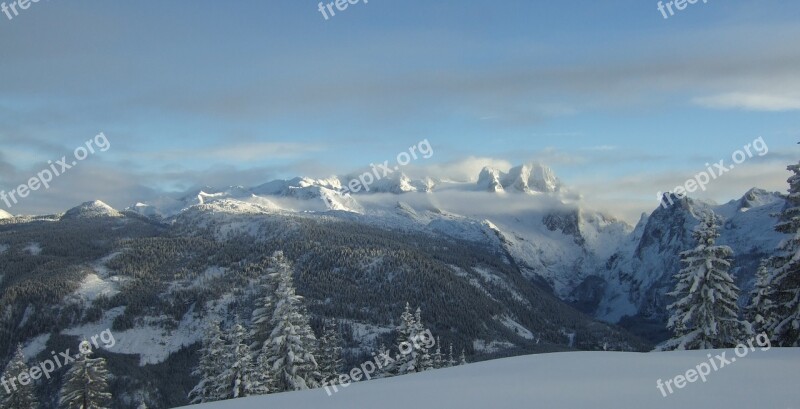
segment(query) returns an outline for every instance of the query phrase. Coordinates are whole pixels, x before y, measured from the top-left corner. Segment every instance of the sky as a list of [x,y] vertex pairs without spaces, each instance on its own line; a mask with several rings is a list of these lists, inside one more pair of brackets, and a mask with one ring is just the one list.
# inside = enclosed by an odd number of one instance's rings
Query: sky
[[800,160],[800,3],[786,1],[702,0],[665,19],[654,0],[578,1],[416,1],[361,0],[325,20],[316,0],[213,1],[115,1],[41,0],[9,19],[0,13],[0,191],[14,189],[102,132],[111,148],[93,154],[11,207],[0,201],[0,208],[14,214],[56,213],[95,198],[120,208],[164,194],[201,186],[256,185],[278,178],[341,174],[389,159],[425,138],[435,147],[434,157],[414,162],[408,172],[461,180],[474,179],[486,164],[506,170],[514,165],[536,161],[549,165],[567,186],[582,193],[587,205],[630,220],[657,207],[656,192],[670,190],[704,169],[761,137],[770,150],[713,181],[698,197],[722,202],[739,197],[753,186],[783,192],[786,188],[786,165]]

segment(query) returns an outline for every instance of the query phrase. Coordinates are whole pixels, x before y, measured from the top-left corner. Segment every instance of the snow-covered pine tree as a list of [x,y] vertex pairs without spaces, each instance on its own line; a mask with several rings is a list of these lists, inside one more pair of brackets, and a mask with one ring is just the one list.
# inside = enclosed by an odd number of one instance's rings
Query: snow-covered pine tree
[[247,330],[239,323],[238,318],[226,337],[226,349],[221,359],[226,363],[224,370],[219,376],[219,395],[226,399],[232,399],[250,396],[263,395],[269,393],[269,374],[257,371],[247,337]]
[[402,375],[417,372],[418,361],[417,352],[413,347],[414,343],[413,337],[417,329],[417,325],[409,303],[407,303],[405,309],[400,318],[400,323],[397,329],[398,334],[397,343],[400,352],[396,361],[394,375]]
[[148,407],[144,401],[140,403],[138,407],[137,405],[137,409],[148,409]]
[[419,372],[431,370],[435,368],[433,358],[430,353],[429,349],[421,348],[419,355],[419,363],[418,370]]
[[698,245],[693,249],[681,253],[681,262],[684,266],[675,277],[677,282],[674,291],[668,294],[677,300],[667,307],[671,314],[667,327],[673,331],[673,338],[662,345],[661,349],[706,349],[732,347],[749,335],[749,325],[739,319],[739,309],[736,302],[739,296],[739,290],[729,273],[733,252],[728,246],[716,246],[715,241],[719,236],[717,229],[717,221],[714,213],[708,213],[692,234]]
[[108,385],[108,375],[105,358],[90,358],[91,353],[80,353],[65,375],[65,380],[61,390],[59,404],[62,409],[109,409],[112,397]]
[[[425,347],[423,340],[422,335],[426,330],[422,321],[422,313],[421,308],[418,307],[415,313],[414,331],[412,335],[414,351],[417,355],[418,362],[417,367],[417,371],[420,372],[430,370],[434,368],[433,361],[429,349]],[[420,349],[416,349],[418,345]]]
[[453,347],[452,342],[449,346],[449,352],[445,367],[452,367],[456,366],[456,363],[453,352]]
[[320,339],[319,351],[318,358],[319,370],[322,376],[323,382],[335,383],[339,377],[342,365],[342,339],[337,328],[338,326],[334,320],[330,320],[325,323],[323,327],[323,333]]
[[772,277],[768,263],[772,262],[768,260],[763,262],[758,268],[756,276],[756,282],[752,293],[750,302],[746,309],[746,318],[751,325],[754,333],[759,334],[765,332],[769,332],[777,322],[777,310],[774,301],[776,295],[772,283]]
[[786,197],[787,203],[780,215],[775,231],[791,235],[779,245],[777,254],[773,256],[771,262],[774,267],[772,285],[776,295],[775,302],[777,310],[776,322],[768,329],[779,346],[790,347],[800,346],[800,163],[786,167],[793,173],[788,180],[789,186],[789,193]]
[[442,353],[441,348],[441,342],[439,336],[436,339],[436,350],[432,356],[433,362],[433,369],[439,369],[445,367],[445,359]]
[[263,349],[269,338],[273,328],[271,324],[275,306],[275,294],[277,285],[274,274],[276,271],[274,267],[270,267],[266,261],[250,266],[250,269],[255,270],[259,278],[259,284],[261,293],[251,316],[251,331],[250,335],[252,342],[251,348],[255,351],[259,351]]
[[196,404],[212,402],[225,399],[223,392],[224,386],[221,381],[221,375],[225,369],[225,343],[220,326],[220,321],[216,319],[212,319],[205,328],[203,339],[203,347],[199,350],[200,355],[199,364],[191,374],[200,378],[198,383],[189,394],[189,399],[192,404]]
[[310,389],[319,387],[321,376],[314,353],[317,347],[317,342],[302,304],[302,297],[296,295],[292,276],[293,268],[291,264],[284,256],[282,252],[277,252],[271,259],[277,270],[275,274],[277,284],[275,309],[271,324],[273,329],[268,342],[267,355],[268,362],[274,377],[275,385],[278,392]]
[[[380,370],[380,374],[373,378],[386,378],[395,376],[397,374],[396,361],[388,361]],[[387,348],[385,344],[381,344],[378,351],[377,359],[382,362],[384,361],[383,357],[390,356],[391,352]]]
[[462,347],[462,349],[459,362],[459,366],[467,365],[466,354],[465,356],[465,351]]
[[273,329],[272,322],[275,309],[275,302],[277,286],[275,266],[270,266],[270,261],[264,261],[249,268],[256,270],[260,283],[261,295],[251,316],[251,329],[250,333],[254,370],[252,377],[254,384],[253,394],[258,395],[272,393],[275,388],[274,379],[269,360],[269,352],[270,348],[269,341]]
[[[0,391],[0,409],[31,409],[38,406],[38,402],[35,395],[32,381],[24,385],[18,382],[14,384],[17,388],[10,388],[10,393],[4,390]],[[4,379],[8,379],[17,378],[20,373],[29,373],[29,368],[25,361],[22,345],[18,345],[13,357],[6,367],[2,375]]]

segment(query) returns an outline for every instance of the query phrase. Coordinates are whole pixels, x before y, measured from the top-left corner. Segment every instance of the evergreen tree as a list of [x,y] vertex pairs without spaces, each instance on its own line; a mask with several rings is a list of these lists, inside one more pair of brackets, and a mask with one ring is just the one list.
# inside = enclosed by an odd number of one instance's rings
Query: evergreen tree
[[[418,362],[417,367],[417,371],[420,372],[430,370],[434,367],[432,358],[429,349],[425,347],[422,336],[426,331],[426,330],[422,321],[422,315],[421,308],[417,308],[415,315],[414,330],[412,336],[413,344],[415,348],[414,353],[416,354]],[[417,349],[416,345],[419,345],[419,349]]]
[[409,304],[407,303],[405,309],[400,318],[400,323],[397,329],[398,334],[397,343],[400,353],[397,359],[394,374],[400,375],[417,372],[418,370],[417,352],[413,346],[415,342],[413,338],[417,328],[416,320]]
[[268,341],[267,360],[273,374],[277,391],[290,391],[310,389],[319,387],[321,375],[313,352],[316,348],[316,338],[311,328],[305,311],[302,305],[302,297],[296,295],[292,275],[293,268],[282,252],[277,252],[272,260],[277,269],[275,276],[277,283],[275,309],[271,323],[273,329]]
[[459,366],[462,366],[467,364],[467,362],[465,354],[465,350],[462,348],[459,364]]
[[[31,409],[38,406],[38,402],[35,396],[32,381],[23,386],[20,382],[15,383],[16,388],[6,387],[8,390],[0,391],[0,409]],[[2,375],[4,379],[10,379],[17,378],[22,373],[29,374],[29,368],[25,361],[22,345],[18,345],[15,353],[11,361],[9,362]]]
[[706,349],[731,347],[742,341],[749,332],[749,325],[739,319],[739,309],[736,303],[739,296],[739,290],[729,273],[733,252],[728,246],[715,246],[715,240],[719,237],[715,215],[711,213],[705,216],[693,233],[698,247],[681,253],[681,263],[685,266],[675,277],[677,282],[674,291],[668,294],[677,299],[668,308],[671,314],[667,327],[673,331],[674,336],[663,345],[663,349]]
[[452,342],[449,346],[449,351],[448,358],[446,363],[446,367],[452,367],[456,366],[456,363],[453,352],[453,347]]
[[148,409],[148,407],[144,401],[142,402],[141,402],[139,406],[138,405],[137,409]]
[[225,342],[220,327],[220,320],[213,319],[209,323],[205,330],[203,341],[203,346],[199,352],[200,356],[198,365],[192,373],[192,375],[200,377],[200,381],[198,383],[189,394],[190,403],[196,404],[212,402],[225,399],[223,392],[225,388],[220,376],[225,369]]
[[323,328],[323,334],[320,339],[319,358],[318,363],[323,382],[335,383],[339,377],[342,365],[342,340],[335,321],[331,320],[330,322],[326,322]]
[[[375,378],[387,378],[395,376],[397,374],[396,361],[390,361],[381,368],[380,375]],[[386,348],[385,344],[381,344],[379,349],[377,358],[382,362],[384,356],[389,356],[391,352]]]
[[80,353],[66,374],[64,383],[61,390],[60,405],[62,409],[109,409],[112,396],[110,393],[107,380],[108,376],[105,358],[90,358],[91,353]]
[[266,261],[249,268],[255,270],[259,276],[261,294],[261,298],[256,302],[256,308],[253,310],[251,318],[252,327],[250,336],[253,342],[251,346],[253,350],[258,351],[262,350],[267,343],[273,328],[271,324],[275,306],[275,301],[276,283],[274,278],[275,268],[269,268]]
[[774,267],[772,285],[775,292],[776,318],[768,330],[779,345],[787,347],[795,347],[800,346],[800,163],[786,167],[794,174],[788,179],[789,187],[789,193],[786,198],[787,203],[780,215],[775,231],[791,235],[779,245],[777,254],[771,258],[771,262]]
[[273,392],[275,388],[275,382],[269,360],[270,345],[269,340],[273,329],[272,324],[274,312],[277,286],[276,275],[277,269],[273,266],[269,266],[269,262],[265,261],[249,268],[257,270],[261,289],[261,297],[258,301],[251,317],[252,328],[250,333],[251,341],[251,348],[255,355],[253,362],[253,371],[252,376],[255,387],[251,394],[258,395],[267,394]]
[[777,322],[777,310],[774,301],[776,295],[772,283],[772,276],[766,262],[762,262],[757,271],[755,287],[752,292],[751,300],[746,310],[746,317],[751,325],[754,332],[758,334],[769,331],[774,327]]
[[225,399],[268,394],[269,390],[269,374],[258,371],[255,365],[251,351],[247,341],[247,333],[244,327],[238,321],[227,335],[226,349],[221,359],[226,363],[219,377],[219,396]]
[[426,371],[434,369],[434,363],[433,358],[430,353],[428,349],[422,348],[419,355],[419,366],[418,371]]
[[436,342],[436,350],[432,356],[433,362],[433,369],[439,369],[445,367],[445,360],[444,356],[441,351],[441,342],[439,337],[437,337]]

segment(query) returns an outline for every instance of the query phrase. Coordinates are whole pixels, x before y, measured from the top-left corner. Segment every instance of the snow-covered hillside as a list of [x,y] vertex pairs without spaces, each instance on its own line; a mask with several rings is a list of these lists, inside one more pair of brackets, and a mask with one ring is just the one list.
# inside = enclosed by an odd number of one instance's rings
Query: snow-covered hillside
[[5,219],[11,218],[14,216],[9,213],[1,209],[0,210],[0,220]]
[[[626,409],[691,408],[796,408],[800,397],[796,384],[796,375],[800,366],[800,349],[772,349],[765,351],[759,349],[707,376],[707,382],[695,381],[665,398],[656,386],[657,379],[665,381],[708,361],[707,354],[717,355],[723,351],[690,351],[642,354],[605,352],[580,352],[545,354],[502,359],[418,374],[353,384],[330,397],[323,389],[227,401],[190,407],[197,409],[309,408],[320,409],[344,409],[377,407],[383,409],[431,408],[444,409],[515,409],[526,408],[571,409],[604,408]],[[727,358],[735,357],[733,350],[726,350]]]
[[63,220],[84,218],[88,219],[102,217],[121,217],[121,214],[110,206],[103,202],[98,200],[86,202],[78,206],[67,211],[62,217]]
[[200,209],[234,213],[276,212],[360,222],[398,231],[425,231],[492,246],[529,279],[546,283],[558,297],[589,314],[613,324],[630,316],[660,325],[668,302],[665,295],[674,285],[672,277],[679,269],[678,253],[692,247],[690,232],[703,212],[714,211],[723,220],[720,243],[732,247],[736,255],[733,272],[742,291],[741,304],[746,303],[753,285],[755,269],[760,259],[772,252],[783,235],[773,232],[774,214],[785,205],[781,194],[753,188],[739,199],[720,205],[684,198],[665,208],[658,207],[649,215],[645,214],[635,228],[611,216],[586,208],[577,194],[571,193],[549,167],[534,163],[514,167],[506,171],[485,167],[472,183],[428,178],[412,179],[399,172],[374,183],[370,190],[342,196],[339,191],[354,175],[316,179],[302,177],[272,181],[251,189],[238,186],[221,189],[205,188],[189,192],[177,199],[161,199],[148,204],[139,203],[129,209],[148,216],[159,215],[169,221]]
[[138,203],[128,209],[146,216],[158,216],[170,221],[197,210],[215,209],[228,213],[252,213],[252,204],[265,205],[273,211],[302,214],[307,217],[330,217],[358,221],[396,230],[415,230],[430,231],[460,239],[491,244],[517,264],[528,278],[544,280],[562,299],[574,298],[572,292],[589,276],[597,273],[632,229],[627,223],[580,206],[551,169],[545,165],[534,163],[511,168],[508,172],[486,167],[476,178],[477,183],[435,180],[431,178],[412,179],[398,172],[376,181],[366,190],[344,196],[338,191],[357,175],[315,179],[303,177],[273,181],[251,188],[236,186],[220,189],[206,187],[188,192],[175,199],[164,198],[148,203]]

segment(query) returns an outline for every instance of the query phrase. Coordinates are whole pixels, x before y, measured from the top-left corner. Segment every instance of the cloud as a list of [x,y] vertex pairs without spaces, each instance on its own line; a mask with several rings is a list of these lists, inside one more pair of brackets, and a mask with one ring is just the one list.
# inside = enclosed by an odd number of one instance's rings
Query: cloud
[[[618,178],[598,177],[572,181],[572,186],[582,194],[582,202],[588,207],[622,218],[630,223],[635,223],[643,212],[650,214],[658,205],[658,192],[672,191],[676,186],[683,185],[696,174],[705,169],[685,169],[633,174]],[[746,162],[709,183],[706,190],[688,194],[693,198],[722,203],[739,198],[751,188],[756,187],[772,191],[786,191],[788,174],[786,170],[786,163],[778,157],[773,157],[768,160]]]
[[506,171],[512,167],[512,163],[506,160],[487,157],[468,156],[469,157],[444,163],[425,166],[418,166],[414,168],[409,168],[406,173],[413,177],[421,177],[428,176],[436,178],[464,182],[469,182],[476,181],[482,169],[488,166]]
[[800,110],[800,98],[795,97],[771,94],[748,93],[740,92],[733,92],[703,97],[699,97],[692,100],[694,104],[708,108],[717,109],[736,109],[754,111],[783,111]]
[[324,147],[319,144],[311,144],[288,142],[256,142],[250,143],[228,144],[205,148],[185,149],[178,151],[167,151],[145,154],[161,160],[172,160],[177,157],[187,157],[204,158],[237,162],[247,162],[262,161],[274,158],[293,158],[308,153],[321,151]]

